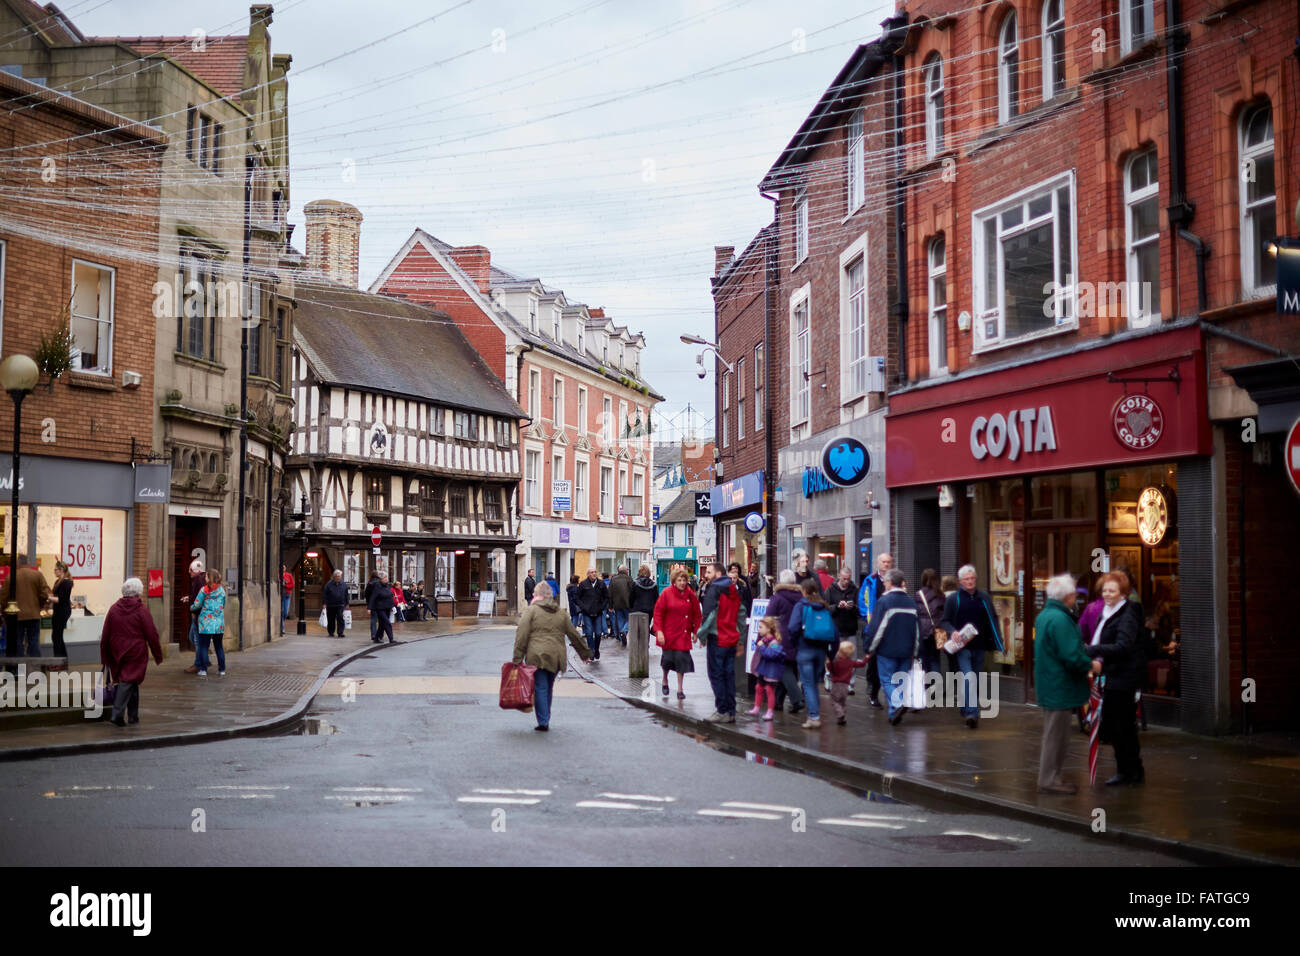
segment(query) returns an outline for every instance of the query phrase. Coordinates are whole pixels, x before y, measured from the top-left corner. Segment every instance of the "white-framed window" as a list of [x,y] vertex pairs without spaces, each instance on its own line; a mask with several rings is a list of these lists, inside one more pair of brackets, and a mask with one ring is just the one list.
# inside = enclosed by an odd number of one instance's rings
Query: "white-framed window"
[[1004,18],[999,37],[998,84],[998,122],[1003,125],[1018,114],[1019,98],[1019,54],[1016,12],[1012,10]]
[[618,441],[626,441],[629,432],[628,423],[628,407],[626,402],[620,400],[619,407],[619,417],[617,422],[618,436]]
[[847,212],[852,213],[860,207],[865,200],[865,148],[864,119],[862,110],[855,110],[849,122],[847,134],[847,163],[846,178]]
[[540,377],[540,372],[534,369],[529,371],[528,412],[535,420],[541,418]]
[[552,413],[552,420],[556,430],[562,429],[564,425],[564,386],[563,379],[557,376],[553,380]]
[[842,319],[843,381],[841,391],[842,401],[850,401],[866,394],[868,384],[867,325],[865,286],[865,254],[858,254],[843,268],[842,285],[843,302]]
[[577,416],[576,425],[579,435],[585,434],[588,426],[587,417],[587,388],[583,386],[579,386],[577,396]]
[[525,509],[535,512],[540,511],[541,503],[540,487],[541,479],[541,452],[537,450],[525,450]]
[[557,342],[562,341],[561,332],[561,322],[562,314],[560,308],[557,306],[552,308],[552,321],[553,333],[552,338]]
[[608,334],[601,334],[601,346],[602,364],[608,364],[609,358],[609,339]]
[[602,466],[600,470],[599,483],[599,519],[605,521],[612,521],[614,516],[613,511],[613,469],[608,466]]
[[1120,0],[1121,52],[1126,55],[1141,47],[1154,38],[1154,0]]
[[754,350],[754,430],[759,432],[764,426],[764,411],[763,400],[765,383],[764,344],[758,344]]
[[944,237],[937,237],[929,243],[928,256],[929,330],[928,340],[930,373],[934,375],[946,373],[948,369],[947,354],[947,306],[946,283],[946,250]]
[[792,360],[791,379],[791,428],[795,429],[808,422],[810,415],[810,360],[810,283],[792,295],[790,307],[791,353]]
[[926,65],[924,73],[925,91],[925,119],[926,153],[928,158],[933,158],[944,150],[944,86],[943,65],[941,57],[936,53],[931,56]]
[[732,373],[724,372],[721,378],[721,447],[728,447],[730,440],[730,398]]
[[688,522],[683,524],[684,537],[683,546],[688,547],[695,547],[695,524]]
[[664,525],[664,546],[668,548],[675,547],[675,526],[672,522]]
[[635,471],[632,477],[632,495],[642,498],[642,511],[638,513],[641,517],[644,515],[645,502],[643,497],[644,491],[644,474],[640,471]]
[[609,443],[612,437],[614,424],[613,423],[612,400],[607,396],[603,396],[602,401],[601,434],[602,439],[605,443]]
[[618,480],[616,491],[616,508],[620,517],[625,515],[622,509],[622,498],[628,494],[628,470],[624,467],[619,467]]
[[1160,228],[1159,205],[1159,186],[1156,149],[1152,147],[1135,154],[1127,161],[1124,178],[1124,195],[1126,210],[1126,309],[1129,327],[1145,327],[1158,320],[1160,309],[1160,270],[1159,247]]
[[1075,282],[1074,177],[1072,172],[1031,187],[973,214],[973,290],[976,309],[975,350],[1075,325]]
[[[564,480],[565,474],[565,467],[564,456],[562,452],[553,452],[552,467],[552,472],[551,474],[552,482]],[[554,500],[552,495],[552,511],[555,511]]]
[[5,261],[6,243],[0,239],[0,342],[3,342],[4,312],[5,268]]
[[82,260],[73,259],[72,272],[72,302],[70,328],[73,348],[79,351],[79,358],[73,365],[73,369],[107,375],[112,373],[112,344],[115,270]]
[[584,319],[580,316],[576,319],[577,332],[576,336],[577,348],[580,352],[585,352],[585,332]]
[[795,262],[796,266],[806,258],[808,253],[808,197],[806,191],[800,191],[796,196],[794,209],[795,219]]
[[538,320],[537,316],[538,306],[538,300],[534,297],[530,296],[529,301],[529,330],[533,333],[538,333]]
[[1065,20],[1063,0],[1047,0],[1043,7],[1042,16],[1042,80],[1043,100],[1047,101],[1064,92],[1066,83],[1065,74],[1066,51],[1065,44]]
[[1264,251],[1264,245],[1277,235],[1274,142],[1274,132],[1270,103],[1263,103],[1244,109],[1239,123],[1240,187],[1239,205],[1240,219],[1242,290],[1244,299],[1265,297],[1276,293],[1276,260]]
[[589,464],[587,460],[575,458],[574,481],[574,514],[578,517],[587,517],[589,509],[588,492],[588,476]]
[[737,441],[743,440],[745,436],[746,410],[746,359],[742,357],[737,360],[736,367],[737,407]]

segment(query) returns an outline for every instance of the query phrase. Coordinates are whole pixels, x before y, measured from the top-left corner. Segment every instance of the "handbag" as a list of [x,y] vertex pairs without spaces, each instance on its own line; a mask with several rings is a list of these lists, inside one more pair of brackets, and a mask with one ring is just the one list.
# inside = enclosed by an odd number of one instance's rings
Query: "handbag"
[[537,668],[530,665],[508,662],[502,665],[499,698],[499,706],[503,709],[513,709],[527,712],[532,710],[534,702],[535,675]]
[[327,628],[328,626],[328,617],[326,609],[322,608],[319,620],[320,627]]
[[343,611],[343,621],[345,629],[352,629],[353,623],[352,612],[350,608],[345,608]]
[[933,620],[932,612],[930,610],[928,601],[926,600],[922,591],[918,589],[917,596],[925,608],[928,617],[932,626],[932,636],[935,642],[936,650],[942,649],[944,645],[945,639],[942,633]]
[[110,716],[109,712],[114,705],[116,693],[116,685],[112,683],[111,674],[108,668],[104,667],[102,671],[103,684],[99,692],[99,701],[104,712],[104,718]]

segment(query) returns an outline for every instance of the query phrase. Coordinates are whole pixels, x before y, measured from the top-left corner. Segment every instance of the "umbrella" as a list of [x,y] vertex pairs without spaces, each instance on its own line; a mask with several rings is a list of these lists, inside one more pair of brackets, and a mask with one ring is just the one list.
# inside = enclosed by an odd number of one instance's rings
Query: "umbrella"
[[1095,784],[1099,745],[1099,732],[1102,704],[1102,690],[1104,683],[1104,677],[1095,677],[1091,682],[1088,719],[1090,732],[1089,759],[1090,785]]

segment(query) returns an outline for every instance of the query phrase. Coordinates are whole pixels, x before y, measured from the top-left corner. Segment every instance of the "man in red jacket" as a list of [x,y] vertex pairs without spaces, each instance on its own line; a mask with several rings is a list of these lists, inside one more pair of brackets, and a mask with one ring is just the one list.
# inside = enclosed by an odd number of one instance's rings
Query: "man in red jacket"
[[705,719],[714,723],[736,723],[735,655],[739,640],[740,620],[743,609],[738,591],[723,565],[716,563],[710,567],[711,579],[701,598],[701,611],[704,619],[697,636],[707,642],[706,656],[708,676],[715,695],[715,712]]

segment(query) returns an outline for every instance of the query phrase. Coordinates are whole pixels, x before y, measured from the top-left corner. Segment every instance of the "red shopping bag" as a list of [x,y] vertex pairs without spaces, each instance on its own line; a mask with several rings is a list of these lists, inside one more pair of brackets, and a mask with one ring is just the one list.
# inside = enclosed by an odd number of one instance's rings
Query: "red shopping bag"
[[532,710],[534,703],[534,686],[536,666],[508,662],[502,665],[499,701],[499,706],[503,709],[514,709],[527,712]]

